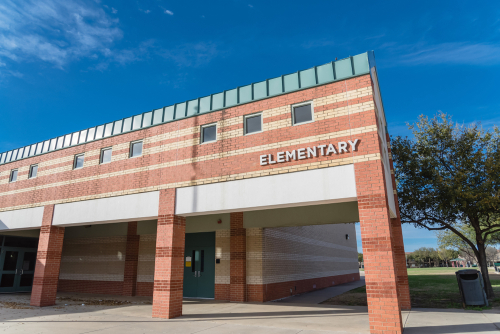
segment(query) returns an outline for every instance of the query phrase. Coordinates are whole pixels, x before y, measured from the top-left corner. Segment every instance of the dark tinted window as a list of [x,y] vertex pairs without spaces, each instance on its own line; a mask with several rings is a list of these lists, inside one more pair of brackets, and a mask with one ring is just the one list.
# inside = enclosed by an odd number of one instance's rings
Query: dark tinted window
[[202,143],[213,141],[217,140],[216,139],[216,125],[210,125],[212,126],[203,127],[202,130]]
[[298,124],[300,123],[312,121],[312,111],[311,104],[307,104],[309,105],[304,105],[295,107],[293,108],[294,118],[294,124]]
[[260,114],[258,115],[250,116],[245,118],[246,123],[245,126],[246,134],[252,133],[254,132],[258,132],[262,131],[262,127],[261,116]]

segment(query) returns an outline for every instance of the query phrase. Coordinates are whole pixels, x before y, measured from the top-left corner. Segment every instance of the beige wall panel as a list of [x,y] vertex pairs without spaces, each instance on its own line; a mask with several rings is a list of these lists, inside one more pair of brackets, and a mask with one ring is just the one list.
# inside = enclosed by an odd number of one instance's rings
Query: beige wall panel
[[138,271],[137,282],[154,282],[155,255],[156,251],[156,234],[149,234],[147,235],[140,235],[139,246]]
[[216,241],[215,258],[221,260],[219,264],[216,263],[215,268],[215,284],[230,284],[230,230],[216,230]]
[[125,262],[126,240],[126,236],[114,236],[112,237],[74,238],[65,238],[63,245],[60,274],[60,279],[75,280],[116,281],[123,281],[124,266]]
[[[264,284],[332,276],[354,273],[358,271],[356,237],[354,224],[333,224],[329,225],[298,226],[290,227],[266,228],[263,231],[263,280]],[[346,234],[350,236],[346,240]]]

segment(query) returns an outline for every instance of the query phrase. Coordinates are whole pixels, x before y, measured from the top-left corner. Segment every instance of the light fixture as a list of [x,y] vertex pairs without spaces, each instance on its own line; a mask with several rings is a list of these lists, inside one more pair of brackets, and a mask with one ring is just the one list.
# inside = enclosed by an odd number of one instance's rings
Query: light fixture
[[345,236],[346,240],[349,240],[349,234],[346,234]]

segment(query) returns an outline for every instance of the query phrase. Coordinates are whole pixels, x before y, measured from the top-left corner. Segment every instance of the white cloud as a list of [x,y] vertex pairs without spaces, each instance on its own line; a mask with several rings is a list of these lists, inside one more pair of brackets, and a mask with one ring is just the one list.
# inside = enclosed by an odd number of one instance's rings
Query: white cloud
[[85,2],[78,0],[5,0],[0,5],[0,60],[8,60],[20,62],[38,60],[50,63],[59,68],[63,68],[67,63],[73,60],[98,54],[105,55],[105,51],[110,49],[114,42],[122,37],[122,32],[118,27],[118,20],[109,17],[104,10],[92,2]]
[[164,12],[169,15],[173,15],[175,14],[171,11],[166,9]]
[[119,11],[118,10],[112,7],[112,13],[115,14]]
[[394,52],[397,55],[399,64],[412,65],[437,64],[470,65],[491,65],[500,63],[500,45],[496,44],[461,42],[456,42],[452,43],[444,43],[433,45],[424,44],[399,46],[388,45],[387,49]]
[[248,7],[253,8],[254,6],[250,4],[248,4]]

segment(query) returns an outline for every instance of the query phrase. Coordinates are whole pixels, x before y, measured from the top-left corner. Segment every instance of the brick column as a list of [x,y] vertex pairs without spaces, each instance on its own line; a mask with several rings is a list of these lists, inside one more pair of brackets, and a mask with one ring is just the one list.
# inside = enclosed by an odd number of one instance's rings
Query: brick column
[[[396,191],[393,193],[396,209],[397,218],[391,218],[393,240],[394,244],[394,255],[396,263],[396,270],[400,307],[405,310],[411,310],[411,305],[410,292],[409,287],[405,253],[404,246],[401,222],[400,217],[398,197]],[[387,138],[392,183],[394,191],[396,188],[395,177],[390,145],[390,138],[388,133]]]
[[59,275],[64,233],[64,227],[58,227],[52,226],[52,222],[54,210],[54,205],[46,205],[44,210],[38,245],[37,256],[30,305],[39,307],[46,306],[55,305]]
[[138,263],[139,245],[139,240],[140,236],[137,233],[137,222],[128,222],[128,227],[125,259],[124,278],[122,294],[125,296],[136,296],[137,272]]
[[243,212],[237,212],[235,213],[230,213],[230,301],[235,302],[246,302],[246,231],[243,225]]
[[153,302],[153,317],[170,319],[182,315],[183,286],[184,270],[185,228],[185,218],[175,215],[175,189],[160,190],[159,208],[157,228],[157,234],[155,266]]
[[[392,227],[389,213],[383,163],[381,159],[354,163],[359,213],[365,268],[365,275],[370,327],[370,333],[402,334],[402,321],[398,293],[397,279],[393,249]],[[380,144],[376,135],[374,144]]]

